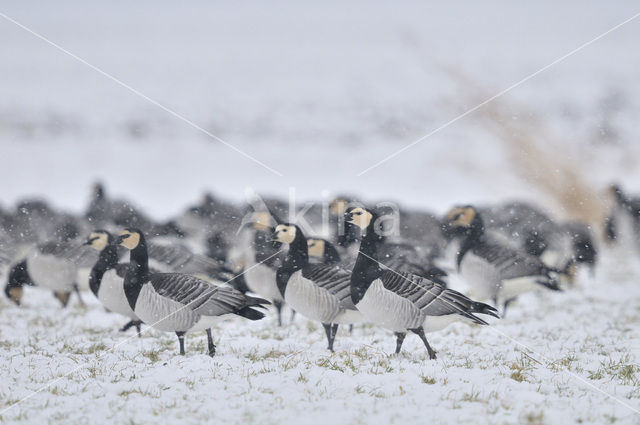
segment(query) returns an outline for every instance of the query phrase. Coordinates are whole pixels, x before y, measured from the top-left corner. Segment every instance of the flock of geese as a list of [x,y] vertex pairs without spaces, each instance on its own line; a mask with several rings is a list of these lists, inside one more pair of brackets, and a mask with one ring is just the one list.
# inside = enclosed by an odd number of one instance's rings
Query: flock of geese
[[[101,184],[95,184],[87,211],[79,216],[58,211],[39,199],[20,202],[13,211],[0,209],[0,264],[6,275],[5,295],[18,306],[25,305],[25,285],[51,291],[64,308],[75,295],[81,303],[81,289],[86,285],[107,311],[123,316],[127,321],[120,331],[135,327],[139,335],[142,324],[177,335],[183,355],[185,334],[205,330],[208,338],[208,355],[216,354],[211,327],[228,317],[239,316],[249,320],[261,320],[269,310],[274,310],[281,327],[283,307],[323,325],[331,352],[339,326],[367,322],[394,332],[398,354],[407,333],[418,335],[432,360],[437,355],[425,336],[458,321],[486,326],[488,317],[504,318],[509,305],[522,293],[538,290],[560,291],[563,286],[571,284],[578,267],[594,268],[597,260],[596,235],[585,223],[556,221],[532,204],[515,202],[485,207],[467,205],[454,207],[443,217],[424,211],[407,210],[386,204],[366,205],[349,196],[338,196],[327,206],[321,203],[306,205],[297,223],[284,222],[281,217],[289,216],[289,205],[281,200],[268,198],[244,207],[209,195],[169,222],[156,223],[128,201],[109,198]],[[640,200],[628,197],[618,186],[609,189],[614,201],[604,233],[612,242],[637,233],[640,222]],[[467,295],[447,287],[450,274],[458,274],[470,287]]]

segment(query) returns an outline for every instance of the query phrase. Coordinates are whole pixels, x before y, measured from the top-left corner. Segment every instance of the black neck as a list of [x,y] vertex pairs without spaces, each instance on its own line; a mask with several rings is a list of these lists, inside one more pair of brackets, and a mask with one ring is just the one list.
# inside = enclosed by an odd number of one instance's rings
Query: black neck
[[146,242],[143,236],[140,234],[140,240],[138,245],[130,253],[130,262],[124,280],[124,290],[130,306],[134,311],[138,297],[143,285],[149,280],[148,255]]
[[97,298],[101,282],[105,272],[113,268],[117,265],[118,261],[117,246],[113,245],[107,245],[100,253],[98,260],[92,269],[89,278],[89,285],[91,290]]
[[463,258],[466,253],[474,247],[483,241],[485,237],[485,229],[482,218],[477,213],[470,227],[466,233],[463,239],[460,249],[458,253],[457,262],[458,269],[459,269]]
[[6,288],[22,287],[25,285],[34,285],[28,273],[26,260],[23,261],[15,265],[9,274],[8,281]]
[[378,261],[378,247],[381,242],[379,236],[375,233],[373,225],[375,218],[372,218],[371,223],[367,228],[366,232],[361,241],[360,248],[351,277],[351,293],[352,301],[356,304],[361,300],[372,282],[382,274],[382,270]]
[[323,262],[326,264],[332,264],[339,263],[341,259],[339,253],[333,245],[327,241],[325,241],[324,249]]
[[296,235],[294,239],[290,244],[289,249],[282,266],[277,272],[276,278],[278,287],[283,297],[289,279],[292,274],[308,265],[309,261],[308,256],[308,251],[307,240],[299,228],[296,228]]

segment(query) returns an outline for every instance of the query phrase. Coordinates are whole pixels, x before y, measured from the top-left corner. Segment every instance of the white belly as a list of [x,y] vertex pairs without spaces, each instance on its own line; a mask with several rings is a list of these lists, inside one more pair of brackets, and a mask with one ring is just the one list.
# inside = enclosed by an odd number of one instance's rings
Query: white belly
[[528,277],[516,278],[502,281],[502,287],[498,294],[499,302],[501,303],[517,297],[518,295],[540,289],[541,285],[537,284],[535,280],[546,279],[546,277],[540,276],[526,276]]
[[462,322],[471,324],[473,321],[461,315],[457,314],[447,314],[449,315],[435,316],[426,316],[423,326],[426,333],[438,331],[444,329],[454,322]]
[[118,276],[115,270],[111,269],[104,273],[98,292],[98,298],[105,308],[106,308],[112,312],[120,314],[134,320],[138,320],[138,318],[130,307],[123,289],[124,279]]
[[341,311],[338,299],[327,291],[320,288],[313,282],[307,279],[302,276],[302,271],[296,271],[290,278],[285,291],[285,300],[293,309],[311,320],[316,320],[322,323],[332,323]]
[[365,318],[359,310],[342,310],[332,321],[332,323],[339,324],[350,324],[359,323],[365,321]]
[[35,284],[55,291],[71,291],[77,275],[77,268],[74,263],[51,255],[41,254],[35,250],[27,256],[27,269],[30,277]]
[[200,320],[188,331],[191,332],[195,332],[204,330],[213,327],[217,324],[233,316],[232,314],[226,314],[221,316],[201,316]]
[[251,291],[260,296],[269,300],[282,301],[284,300],[277,286],[276,279],[276,271],[263,264],[256,264],[247,266],[244,276],[247,286]]
[[471,252],[467,252],[461,261],[460,274],[470,288],[470,294],[472,298],[480,300],[489,300],[494,298],[501,286],[500,274],[497,269],[486,261]]
[[143,285],[135,306],[135,314],[146,324],[162,331],[169,332],[187,332],[202,318],[197,314],[190,309],[182,304],[157,294],[150,282]]
[[386,290],[380,280],[376,279],[366,291],[364,296],[356,306],[366,320],[373,323],[396,332],[405,332],[409,329],[416,329],[423,325],[424,317],[415,305],[405,298],[401,297],[390,291]]

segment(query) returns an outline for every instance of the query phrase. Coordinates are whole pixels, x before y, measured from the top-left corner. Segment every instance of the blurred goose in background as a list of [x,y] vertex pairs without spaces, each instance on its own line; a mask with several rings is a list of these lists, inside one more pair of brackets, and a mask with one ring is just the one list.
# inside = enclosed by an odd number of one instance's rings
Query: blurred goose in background
[[97,260],[97,254],[93,251],[75,241],[50,241],[37,244],[30,249],[24,259],[12,267],[5,290],[10,299],[17,304],[21,304],[23,292],[22,288],[26,283],[53,291],[55,297],[59,300],[63,307],[67,306],[72,291],[76,292],[80,302],[83,304],[77,284],[78,268],[90,268]]
[[510,202],[505,204],[478,210],[484,219],[485,231],[496,238],[501,238],[512,247],[526,251],[530,255],[536,256],[547,266],[559,271],[565,271],[570,267],[574,253],[572,239],[569,233],[545,213],[528,203],[520,202]]
[[350,285],[350,273],[334,265],[318,264],[309,264],[308,243],[302,231],[298,226],[290,224],[278,224],[273,234],[273,239],[281,243],[289,245],[289,249],[281,267],[277,271],[277,282],[278,288],[284,299],[293,309],[311,320],[319,321],[324,327],[328,342],[328,349],[333,352],[333,346],[339,324],[351,324],[362,321],[362,317],[351,300]]
[[182,237],[183,233],[174,221],[170,221],[166,223],[156,223],[139,209],[130,202],[125,200],[115,199],[110,199],[107,195],[104,184],[100,182],[96,182],[93,186],[89,204],[85,212],[84,217],[92,229],[99,228],[103,228],[109,230],[130,226],[142,229],[148,234],[154,236],[169,236]]
[[574,222],[567,222],[562,224],[562,228],[570,235],[572,241],[573,253],[573,262],[578,265],[586,265],[590,270],[593,276],[598,257],[598,251],[595,242],[595,238],[590,226],[583,223],[572,221]]
[[277,312],[278,326],[282,326],[282,311],[284,300],[276,281],[276,271],[281,267],[285,254],[282,249],[281,244],[272,240],[272,229],[277,224],[269,212],[261,211],[248,214],[244,220],[240,232],[239,239],[244,244],[243,275],[248,290],[272,302]]
[[400,352],[406,333],[410,331],[418,335],[425,346],[431,359],[436,359],[436,354],[427,341],[425,333],[443,329],[451,323],[459,320],[467,322],[487,325],[485,321],[473,314],[478,313],[498,317],[494,308],[488,305],[473,301],[462,294],[447,288],[442,284],[414,274],[382,269],[378,252],[381,241],[376,228],[378,216],[373,210],[358,207],[346,212],[345,220],[357,226],[364,232],[356,264],[352,272],[350,288],[352,300],[356,307],[363,315],[366,320],[391,330],[396,333],[396,353]]
[[609,194],[612,199],[612,206],[605,222],[605,236],[608,241],[624,247],[636,250],[640,249],[640,198],[628,196],[619,185],[612,185],[609,189]]
[[341,263],[341,257],[334,245],[326,239],[311,237],[307,239],[309,259],[309,262],[313,264],[319,264],[332,265]]
[[487,237],[481,214],[472,206],[454,207],[446,216],[446,225],[458,233],[462,241],[457,257],[457,264],[460,274],[470,286],[474,297],[481,299],[492,299],[497,306],[500,302],[503,306],[503,317],[509,303],[513,301],[518,295],[543,287],[556,291],[560,290],[557,280],[558,273],[548,267],[536,257],[505,243]]
[[213,357],[216,348],[211,333],[211,327],[227,316],[236,315],[252,320],[261,320],[265,314],[256,309],[268,304],[268,301],[243,294],[229,286],[216,286],[191,275],[180,273],[154,273],[149,270],[147,245],[144,235],[139,229],[128,228],[122,231],[115,242],[130,250],[130,261],[125,275],[124,289],[129,305],[139,319],[156,329],[167,332],[175,332],[179,340],[180,354],[184,355],[184,339],[185,333],[206,330],[208,341],[208,354]]

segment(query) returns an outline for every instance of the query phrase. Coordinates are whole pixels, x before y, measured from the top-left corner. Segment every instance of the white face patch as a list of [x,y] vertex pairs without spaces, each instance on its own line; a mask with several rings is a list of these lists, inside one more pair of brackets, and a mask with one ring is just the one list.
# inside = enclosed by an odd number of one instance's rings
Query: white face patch
[[275,228],[275,239],[279,242],[289,244],[291,244],[295,238],[296,234],[296,230],[295,226],[292,226],[281,224]]
[[362,229],[366,229],[369,225],[373,217],[371,213],[363,208],[358,207],[351,210],[351,218],[348,222],[354,224]]
[[308,252],[309,256],[315,257],[319,257],[320,258],[324,256],[325,242],[324,240],[318,239],[309,239],[307,243],[308,245]]
[[251,220],[253,223],[253,227],[258,230],[266,230],[270,228],[272,222],[272,218],[268,212],[253,212],[252,215]]
[[346,200],[342,199],[336,199],[331,203],[330,208],[331,213],[335,216],[342,216],[345,212],[348,206],[348,202]]
[[89,237],[91,241],[92,239],[91,246],[91,247],[99,251],[102,251],[108,244],[108,236],[104,233],[91,233],[90,237]]
[[470,207],[463,208],[454,208],[448,213],[446,217],[450,224],[454,226],[461,227],[469,227],[473,221],[476,215],[476,210]]
[[127,236],[126,238],[122,240],[120,244],[130,250],[131,250],[135,249],[138,245],[140,241],[140,236],[138,233],[134,232],[130,232],[126,230],[123,230],[120,235],[121,236]]

